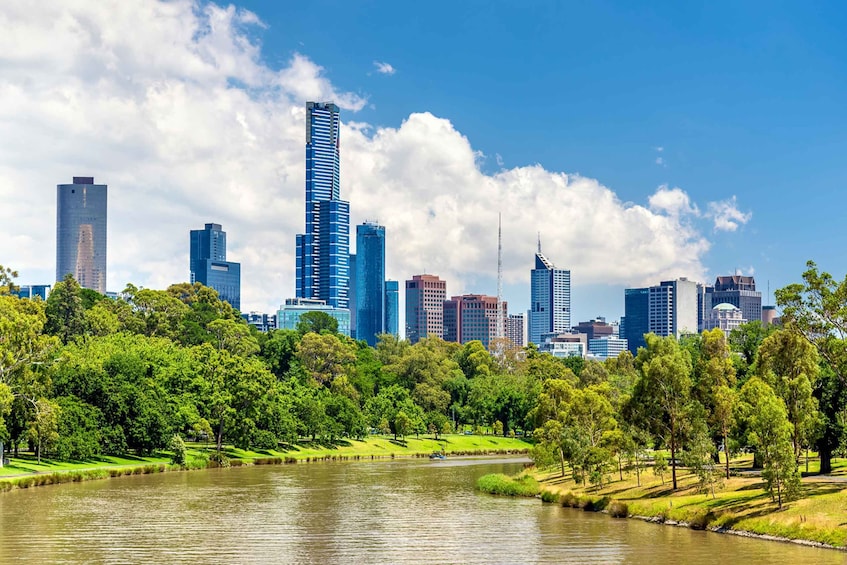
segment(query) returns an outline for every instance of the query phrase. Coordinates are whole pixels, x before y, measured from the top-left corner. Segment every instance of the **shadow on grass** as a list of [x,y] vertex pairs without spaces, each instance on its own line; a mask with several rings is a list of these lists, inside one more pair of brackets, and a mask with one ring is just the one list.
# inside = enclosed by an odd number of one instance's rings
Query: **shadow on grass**
[[403,439],[389,439],[389,442],[395,445],[397,445],[403,447],[407,447],[408,445],[407,441]]

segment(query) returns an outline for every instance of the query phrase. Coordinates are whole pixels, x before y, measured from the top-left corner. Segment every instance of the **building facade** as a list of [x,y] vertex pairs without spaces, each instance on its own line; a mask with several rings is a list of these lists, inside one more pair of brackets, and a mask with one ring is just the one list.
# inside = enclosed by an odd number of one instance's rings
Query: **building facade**
[[71,274],[81,286],[105,294],[107,281],[107,185],[94,183],[94,177],[73,177],[72,184],[57,184],[57,245],[56,280],[61,281],[67,274]]
[[748,321],[743,316],[742,310],[734,305],[726,303],[716,305],[712,308],[710,314],[703,323],[703,330],[710,330],[714,328],[720,328],[728,338],[731,331],[739,327]]
[[251,312],[249,313],[243,313],[242,318],[250,325],[254,327],[259,331],[265,333],[269,331],[277,329],[277,314],[268,314],[256,312]]
[[592,320],[579,323],[573,327],[573,331],[577,333],[584,333],[589,341],[596,338],[612,336],[616,329],[610,324],[606,322],[604,317],[599,317]]
[[636,356],[638,348],[645,346],[644,334],[649,333],[649,314],[650,310],[649,301],[649,287],[642,288],[633,288],[625,289],[625,302],[624,306],[625,314],[621,324],[623,333],[622,337],[627,340],[629,350]]
[[662,336],[674,335],[678,340],[682,335],[698,333],[700,326],[698,315],[698,283],[682,278],[670,281],[662,281],[659,285],[649,287],[649,332]]
[[221,300],[228,302],[235,310],[240,310],[240,263],[227,261],[226,234],[220,224],[207,223],[203,230],[190,230],[190,251],[189,255],[190,283],[198,282],[217,291]]
[[385,333],[391,334],[395,336],[399,337],[399,285],[398,281],[392,280],[385,280]]
[[364,340],[371,346],[375,346],[379,335],[385,332],[385,227],[372,222],[366,222],[356,227],[356,270],[355,274],[356,288],[355,292],[356,298],[355,306],[356,314],[356,339]]
[[571,279],[569,270],[558,269],[542,254],[540,243],[535,258],[535,267],[531,272],[531,301],[529,313],[529,341],[536,344],[542,344],[542,335],[546,333],[559,333],[569,331],[571,324],[570,314],[571,304]]
[[406,338],[413,344],[426,337],[432,335],[443,337],[444,333],[444,303],[446,299],[446,282],[434,275],[424,274],[415,276],[405,282]]
[[[444,301],[444,313],[443,317],[444,331],[443,336],[445,340],[463,344],[475,340],[481,341],[486,348],[497,335],[498,313],[498,298],[493,296],[467,294],[469,295],[454,296],[449,300]],[[507,302],[500,302],[503,315],[502,319],[506,320]]]
[[526,315],[522,314],[509,314],[505,321],[505,337],[519,347],[524,347],[526,344]]
[[30,299],[39,298],[46,301],[49,295],[51,289],[51,285],[21,285],[16,293],[18,297]]
[[757,291],[754,277],[738,275],[717,276],[714,287],[707,287],[706,314],[714,307],[720,304],[730,304],[740,309],[743,317],[746,321],[762,320],[762,299],[761,292]]
[[295,285],[297,297],[324,301],[335,308],[347,309],[349,305],[349,220],[350,216],[349,203],[340,199],[340,123],[338,106],[331,103],[306,102],[306,176],[305,199],[305,233],[296,235],[296,278]]
[[600,360],[612,358],[617,358],[619,354],[627,350],[628,348],[627,340],[625,339],[610,336],[588,339],[588,349],[590,353]]
[[549,353],[555,357],[586,357],[588,349],[587,336],[584,334],[564,333],[558,334],[553,332],[542,336],[542,341],[538,346],[538,351]]
[[321,300],[298,298],[287,299],[277,312],[277,321],[278,329],[296,330],[301,316],[308,312],[323,312],[334,318],[338,323],[338,333],[346,336],[350,336],[350,312],[348,309],[337,308],[327,304]]

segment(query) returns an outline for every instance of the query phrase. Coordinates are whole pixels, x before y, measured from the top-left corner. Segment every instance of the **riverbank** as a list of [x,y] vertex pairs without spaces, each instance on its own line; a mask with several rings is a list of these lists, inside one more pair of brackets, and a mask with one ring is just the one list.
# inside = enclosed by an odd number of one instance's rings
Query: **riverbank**
[[[438,441],[432,437],[408,438],[396,440],[391,437],[375,436],[362,440],[344,439],[329,445],[306,441],[282,446],[276,450],[249,451],[227,446],[222,450],[224,456],[223,465],[233,466],[279,464],[287,464],[303,462],[386,459],[401,457],[426,457],[435,452],[443,453],[447,456],[525,454],[531,446],[519,438],[507,438],[492,436],[456,435],[440,435]],[[0,492],[14,489],[133,475],[220,467],[221,463],[209,459],[215,448],[204,444],[189,444],[185,466],[171,464],[170,452],[159,452],[147,457],[122,456],[102,456],[91,460],[75,462],[58,462],[43,458],[40,464],[31,456],[12,458],[7,466],[0,468]]]
[[[640,487],[634,475],[606,483],[600,488],[581,486],[555,472],[550,473],[534,470],[527,473],[539,484],[537,494],[542,500],[585,510],[604,511],[615,517],[628,517],[659,523],[771,540],[786,541],[842,550],[847,549],[847,484],[844,479],[844,462],[840,462],[836,476],[810,476],[803,479],[803,495],[800,499],[778,506],[763,489],[762,478],[754,476],[733,476],[713,495],[697,493],[695,476],[683,470],[678,470],[679,488],[674,492],[666,478],[665,483],[651,472],[642,473]],[[527,479],[518,479],[524,485]],[[500,490],[509,490],[501,485]]]

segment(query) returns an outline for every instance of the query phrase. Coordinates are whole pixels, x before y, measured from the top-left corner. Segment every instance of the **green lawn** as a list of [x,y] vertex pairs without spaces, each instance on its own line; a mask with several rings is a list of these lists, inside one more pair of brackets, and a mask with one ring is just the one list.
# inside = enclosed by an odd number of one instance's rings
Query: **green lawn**
[[[419,456],[442,450],[448,455],[465,455],[513,452],[525,452],[531,445],[519,438],[507,438],[491,436],[457,435],[445,435],[436,440],[432,437],[410,437],[396,440],[388,436],[373,436],[364,440],[342,439],[331,445],[324,445],[319,442],[302,441],[276,450],[246,451],[225,445],[224,452],[229,458],[247,463],[254,459],[280,458],[284,460],[362,459]],[[138,457],[127,455],[119,457],[113,456],[102,456],[91,460],[75,462],[59,462],[43,458],[40,465],[32,454],[22,453],[20,457],[11,458],[10,464],[0,469],[0,479],[34,474],[99,469],[130,468],[154,464],[170,464],[170,453],[158,452],[152,456]],[[188,443],[188,460],[214,451],[213,444]]]
[[[609,481],[599,488],[575,484],[568,473],[562,478],[559,471],[536,471],[531,474],[541,482],[541,489],[561,498],[569,493],[579,497],[597,500],[607,497],[625,504],[630,515],[652,517],[662,520],[672,520],[696,525],[731,529],[794,539],[809,540],[847,548],[847,484],[843,478],[847,469],[847,459],[835,459],[833,463],[833,477],[810,476],[803,479],[802,498],[784,504],[782,509],[765,493],[761,476],[742,473],[724,481],[714,495],[697,493],[695,477],[686,469],[678,469],[679,488],[675,493],[670,486],[670,471],[664,478],[664,482],[649,469],[641,475],[641,486],[637,485],[635,474],[625,472],[622,481],[616,472],[608,477]],[[748,470],[753,462],[750,455],[731,460],[731,467],[735,472]],[[816,472],[819,468],[819,459],[810,459],[809,472]],[[803,460],[801,470],[806,468]]]

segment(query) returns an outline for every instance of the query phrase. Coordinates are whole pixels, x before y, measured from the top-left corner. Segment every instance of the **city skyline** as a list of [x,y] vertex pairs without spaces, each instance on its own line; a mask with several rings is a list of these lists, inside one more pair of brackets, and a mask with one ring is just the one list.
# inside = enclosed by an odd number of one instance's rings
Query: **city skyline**
[[[799,9],[770,12],[769,21],[792,33],[775,35],[762,27],[754,6],[708,10],[676,6],[663,12],[615,3],[585,7],[539,5],[525,11],[503,5],[477,14],[463,5],[448,22],[435,6],[422,9],[416,22],[397,16],[404,8],[385,4],[368,33],[351,24],[356,7],[342,6],[336,17],[316,27],[306,6],[166,4],[138,1],[115,11],[93,4],[43,3],[39,12],[0,10],[9,23],[0,78],[0,133],[8,150],[0,158],[2,261],[21,273],[21,284],[50,283],[55,273],[51,191],[58,181],[81,171],[109,182],[109,248],[107,290],[121,290],[127,282],[156,289],[185,279],[184,231],[214,219],[236,235],[230,246],[244,268],[243,309],[271,312],[294,291],[292,236],[303,231],[303,138],[306,100],[334,100],[341,110],[343,197],[355,204],[350,223],[378,216],[390,235],[386,277],[403,281],[413,272],[434,272],[449,281],[451,294],[495,294],[496,242],[493,225],[503,211],[504,298],[515,313],[529,308],[526,280],[537,230],[545,235],[545,251],[574,273],[572,320],[623,314],[622,290],[683,276],[705,282],[730,272],[757,276],[764,304],[772,303],[773,290],[799,280],[807,258],[840,279],[846,263],[839,242],[837,205],[823,205],[821,198],[838,193],[841,158],[835,147],[846,113],[837,103],[844,62],[826,55],[842,51],[841,9],[824,16]],[[569,31],[581,47],[549,61],[561,23],[576,18],[587,25]],[[786,207],[783,199],[799,186],[813,187]],[[602,30],[603,41],[592,40],[591,30]]]

